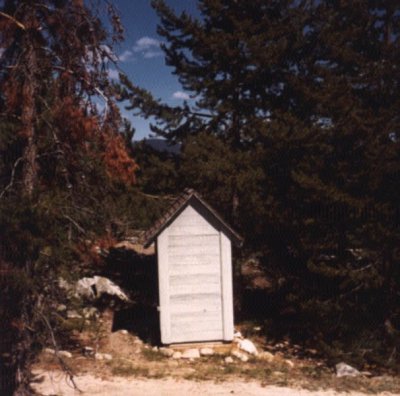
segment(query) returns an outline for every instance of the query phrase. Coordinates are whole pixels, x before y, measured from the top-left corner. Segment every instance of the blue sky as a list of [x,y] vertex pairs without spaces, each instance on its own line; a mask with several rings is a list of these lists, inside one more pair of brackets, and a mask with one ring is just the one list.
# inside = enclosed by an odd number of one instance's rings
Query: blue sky
[[[181,104],[186,95],[182,89],[176,77],[172,73],[172,68],[166,66],[163,54],[159,46],[162,38],[157,35],[158,16],[151,6],[149,0],[114,0],[113,3],[119,11],[125,30],[125,41],[115,48],[115,52],[119,59],[118,65],[127,75],[134,84],[148,90],[156,97],[172,105]],[[140,140],[150,134],[148,121],[133,116],[122,108],[122,114],[131,121],[136,130],[134,140]],[[166,0],[168,5],[178,12],[185,10],[194,15],[198,15],[196,0]],[[113,77],[117,75],[116,71],[111,71],[109,76]]]

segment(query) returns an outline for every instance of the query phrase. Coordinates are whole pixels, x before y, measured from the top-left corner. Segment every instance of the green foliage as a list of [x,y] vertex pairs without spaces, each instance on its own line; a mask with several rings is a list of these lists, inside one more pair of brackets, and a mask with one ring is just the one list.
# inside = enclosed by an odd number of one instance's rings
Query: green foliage
[[[166,162],[165,173],[179,186],[194,186],[221,211],[245,236],[247,249],[262,252],[265,271],[277,285],[278,310],[296,312],[286,321],[291,332],[299,331],[306,339],[316,334],[327,341],[351,339],[351,328],[379,335],[383,346],[380,354],[389,356],[400,333],[398,244],[400,240],[398,199],[400,158],[398,74],[397,65],[400,58],[399,6],[392,1],[364,3],[262,1],[236,2],[221,0],[202,0],[198,2],[201,15],[198,20],[185,13],[177,15],[162,0],[152,2],[160,18],[159,32],[163,38],[166,61],[183,86],[195,99],[176,108],[161,103],[126,81],[122,96],[147,117],[153,116],[157,120],[152,130],[172,142],[182,143],[182,155],[175,169]],[[158,178],[149,170],[147,185]],[[161,169],[163,164],[152,162],[149,169]],[[389,335],[385,323],[390,323],[395,330]]]

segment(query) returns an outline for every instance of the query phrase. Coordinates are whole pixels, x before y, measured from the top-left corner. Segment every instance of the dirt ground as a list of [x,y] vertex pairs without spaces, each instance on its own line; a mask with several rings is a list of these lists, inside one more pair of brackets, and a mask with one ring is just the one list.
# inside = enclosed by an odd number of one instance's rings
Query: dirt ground
[[[61,371],[59,361],[54,353],[43,351],[34,368],[36,379],[32,386],[38,393],[45,396],[95,395],[102,396],[117,396],[121,395],[134,396],[226,395],[305,396],[326,396],[343,395],[358,396],[370,394],[400,396],[400,377],[379,373],[371,373],[367,376],[337,378],[333,368],[328,366],[316,356],[304,355],[301,349],[287,343],[270,345],[264,342],[262,337],[252,336],[258,350],[271,352],[272,360],[266,360],[259,357],[249,356],[246,361],[230,356],[230,362],[226,361],[229,351],[226,345],[214,346],[215,355],[192,359],[176,359],[166,356],[157,346],[145,342],[135,334],[124,330],[111,333],[110,321],[104,320],[101,326],[96,330],[77,331],[75,335],[75,347],[70,349],[71,356],[62,358],[73,374],[78,387],[83,393],[73,388],[65,373]],[[98,359],[94,354],[88,355],[85,348],[89,347],[103,355],[107,354],[109,358]]]
[[[246,382],[242,380],[229,381],[221,383],[214,383],[210,381],[201,381],[203,382],[173,379],[148,379],[115,377],[107,379],[97,378],[90,374],[79,375],[76,379],[76,383],[83,393],[81,393],[73,388],[71,384],[67,381],[65,375],[59,371],[41,372],[37,370],[36,374],[43,375],[44,382],[35,385],[35,389],[42,394],[48,396],[71,396],[76,395],[113,396],[125,395],[134,396],[198,396],[212,395],[219,396],[231,395],[250,396],[331,396],[343,394],[330,390],[323,390],[313,391],[283,387],[271,386],[262,386],[256,382]],[[344,393],[348,396],[360,396],[365,394],[357,392]],[[379,395],[395,395],[394,393],[383,392]]]

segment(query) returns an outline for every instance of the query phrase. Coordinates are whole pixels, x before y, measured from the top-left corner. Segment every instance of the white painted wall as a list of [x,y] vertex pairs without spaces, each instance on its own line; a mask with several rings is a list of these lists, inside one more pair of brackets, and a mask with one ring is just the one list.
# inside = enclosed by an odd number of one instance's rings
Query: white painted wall
[[189,205],[182,212],[157,238],[157,249],[159,273],[161,340],[164,344],[216,340],[231,340],[233,336],[233,308],[232,285],[231,248],[230,240],[220,231],[214,227],[193,207]]

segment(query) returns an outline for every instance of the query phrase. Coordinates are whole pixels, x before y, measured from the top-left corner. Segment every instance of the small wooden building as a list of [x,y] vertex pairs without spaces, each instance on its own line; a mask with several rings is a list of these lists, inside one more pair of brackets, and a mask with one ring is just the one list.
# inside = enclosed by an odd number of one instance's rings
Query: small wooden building
[[211,341],[232,341],[234,332],[233,312],[231,242],[241,246],[242,238],[230,227],[220,217],[194,190],[187,189],[174,203],[167,212],[145,235],[145,246],[149,246],[152,242],[156,242],[158,265],[159,299],[161,338],[163,344]]

